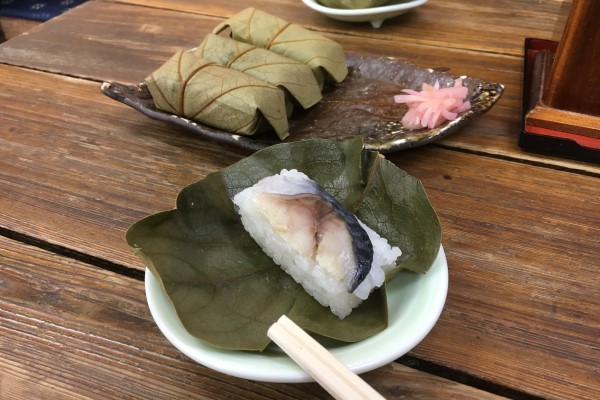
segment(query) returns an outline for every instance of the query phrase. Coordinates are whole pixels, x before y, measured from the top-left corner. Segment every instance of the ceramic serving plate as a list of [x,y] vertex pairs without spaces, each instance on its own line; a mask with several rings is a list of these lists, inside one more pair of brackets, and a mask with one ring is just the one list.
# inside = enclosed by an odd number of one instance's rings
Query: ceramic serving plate
[[333,19],[349,22],[370,22],[374,28],[379,28],[385,20],[401,15],[426,3],[428,0],[415,0],[411,1],[403,0],[392,0],[382,6],[358,9],[344,9],[327,7],[321,4],[316,0],[303,0],[303,3],[310,8]]
[[[423,83],[433,84],[437,81],[443,86],[452,84],[457,77],[441,71],[420,67],[393,58],[347,55],[349,74],[342,84],[328,86],[324,91],[322,101],[307,110],[295,110],[289,121],[290,135],[286,142],[317,138],[323,138],[340,140],[358,136],[362,137],[366,149],[387,153],[431,143],[456,131],[471,120],[488,111],[502,95],[504,88],[501,84],[486,82],[476,78],[464,77],[463,84],[468,87],[471,108],[456,119],[433,129],[405,130],[400,121],[407,109],[405,105],[395,103],[393,97],[403,89],[421,90]],[[157,109],[145,84],[129,85],[113,82],[104,82],[100,88],[104,94],[133,108],[153,119],[167,122],[175,126],[189,130],[204,138],[235,145],[248,150],[256,151],[281,142],[274,133],[269,132],[247,136],[233,134],[178,116]]]
[[[372,370],[391,362],[406,353],[419,343],[430,331],[438,319],[444,306],[448,287],[448,268],[444,251],[441,247],[438,255],[428,272],[422,275],[406,271],[401,273],[387,284],[387,294],[389,314],[389,324],[387,328],[375,335],[359,342],[350,344],[334,343],[323,343],[343,363],[357,374]],[[261,352],[234,351],[219,349],[206,344],[186,331],[178,317],[174,307],[158,281],[147,268],[145,278],[146,296],[151,313],[158,327],[169,341],[183,353],[200,364],[229,375],[258,381],[279,382],[307,382],[313,379],[274,345]]]

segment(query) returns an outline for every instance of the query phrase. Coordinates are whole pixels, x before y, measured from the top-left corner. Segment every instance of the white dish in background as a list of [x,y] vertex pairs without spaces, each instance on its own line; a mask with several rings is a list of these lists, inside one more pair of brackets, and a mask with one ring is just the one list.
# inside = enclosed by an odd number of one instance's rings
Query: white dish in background
[[374,28],[379,28],[385,20],[405,13],[426,3],[428,0],[414,0],[410,1],[402,0],[393,0],[381,6],[361,9],[343,9],[326,7],[315,0],[302,0],[308,7],[329,17],[335,19],[350,22],[370,22]]
[[[406,271],[401,273],[387,285],[389,324],[386,329],[373,336],[356,343],[337,345],[328,349],[344,364],[356,373],[367,372],[394,361],[415,347],[430,331],[438,319],[445,303],[448,286],[448,267],[444,251],[441,247],[438,255],[429,271],[423,275]],[[312,378],[284,353],[270,348],[262,352],[251,352],[224,350],[208,345],[190,334],[182,325],[169,298],[163,290],[159,281],[146,269],[145,280],[146,296],[151,313],[160,330],[171,343],[183,353],[195,361],[210,368],[232,376],[259,381],[295,383],[312,381]]]

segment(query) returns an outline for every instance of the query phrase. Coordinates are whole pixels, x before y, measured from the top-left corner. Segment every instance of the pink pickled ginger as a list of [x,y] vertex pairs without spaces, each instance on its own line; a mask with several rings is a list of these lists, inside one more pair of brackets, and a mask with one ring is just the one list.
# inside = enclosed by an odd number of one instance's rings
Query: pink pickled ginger
[[424,83],[422,92],[409,89],[401,90],[405,94],[393,96],[396,103],[406,103],[409,109],[402,119],[403,126],[407,129],[434,128],[440,125],[447,120],[454,120],[459,113],[469,110],[471,106],[469,101],[464,101],[468,93],[468,88],[462,85],[462,79],[456,79],[453,87],[440,88],[438,80],[433,86]]

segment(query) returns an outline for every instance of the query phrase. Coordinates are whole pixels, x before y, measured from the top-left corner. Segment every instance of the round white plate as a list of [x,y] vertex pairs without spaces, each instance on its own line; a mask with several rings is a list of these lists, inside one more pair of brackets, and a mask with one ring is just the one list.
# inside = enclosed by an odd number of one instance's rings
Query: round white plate
[[379,28],[385,20],[405,13],[426,3],[428,0],[414,0],[410,1],[402,0],[393,0],[381,6],[361,9],[343,9],[326,7],[315,0],[303,0],[304,4],[310,8],[331,18],[349,22],[370,22],[374,28]]
[[[412,349],[428,334],[438,319],[444,306],[448,287],[448,268],[444,250],[440,248],[439,254],[428,272],[423,275],[406,271],[402,272],[387,285],[389,324],[387,328],[381,332],[357,343],[345,344],[329,349],[343,363],[356,373],[366,372],[392,362]],[[266,350],[262,352],[251,352],[224,350],[213,347],[188,333],[178,318],[173,306],[160,284],[150,271],[146,268],[145,280],[146,296],[151,313],[160,330],[171,343],[183,353],[195,361],[212,369],[237,377],[259,381],[295,383],[312,381],[312,378],[284,353],[273,350]]]

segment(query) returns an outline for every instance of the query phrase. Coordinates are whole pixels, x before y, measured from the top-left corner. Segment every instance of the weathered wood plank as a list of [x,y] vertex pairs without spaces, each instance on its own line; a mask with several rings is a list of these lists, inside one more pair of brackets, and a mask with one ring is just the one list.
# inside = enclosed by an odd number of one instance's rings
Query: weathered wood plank
[[535,394],[545,398],[594,398],[600,395],[599,373],[596,367],[600,354],[597,344],[600,333],[600,322],[598,318],[600,282],[597,278],[600,249],[598,242],[600,231],[600,186],[597,178],[576,179],[569,173],[520,166],[514,163],[479,159],[476,167],[465,156],[422,149],[418,151],[389,157],[400,167],[421,179],[442,222],[444,246],[448,253],[450,273],[449,294],[445,310],[438,324],[413,354],[417,356],[478,375],[485,370],[484,377],[500,383],[514,380],[516,386],[526,386]]
[[[446,311],[432,333],[413,353],[418,356],[514,388],[521,388],[550,398],[595,393],[598,326],[597,269],[600,190],[598,178],[430,147],[393,154],[389,158],[408,172],[422,180],[441,219],[450,267],[450,291]],[[178,132],[151,120],[101,95],[95,83],[0,65],[0,79],[4,84],[0,99],[8,99],[0,110],[0,220],[3,228],[134,268],[143,268],[124,243],[123,236],[129,225],[143,216],[173,207],[178,189],[246,156],[244,152]]]
[[[44,29],[21,40],[10,42],[0,49],[0,53],[5,52],[7,62],[93,79],[138,82],[165,61],[176,49],[193,47],[219,20],[196,15],[175,13],[116,5],[112,8],[104,4],[95,8],[83,7],[67,21],[46,24]],[[507,87],[504,96],[491,112],[443,142],[449,146],[490,153],[573,168],[595,168],[584,163],[573,163],[559,158],[543,157],[521,152],[517,145],[517,136],[520,129],[520,115],[513,110],[521,108],[521,59],[483,54],[476,56],[471,52],[436,49],[404,42],[364,39],[357,44],[354,38],[343,35],[333,35],[350,52],[359,52],[375,56],[383,55],[411,61],[425,67],[445,68],[458,75],[464,74],[502,83]],[[111,15],[124,15],[118,30],[113,29]],[[477,57],[477,62],[473,63],[473,57]]]
[[187,48],[221,20],[220,19],[176,12],[103,2],[90,1],[74,9],[34,28],[29,33],[2,44],[0,48],[0,62],[73,76],[99,80],[113,80],[129,82],[139,82],[180,48]]
[[[197,364],[183,356],[167,342],[153,322],[145,303],[143,283],[0,237],[0,373],[0,396],[4,399],[213,399],[322,399],[328,396],[317,384],[280,384],[258,383],[230,377]],[[434,398],[498,399],[499,397],[397,364],[391,364],[362,376],[388,399],[399,398],[415,399]]]
[[[147,214],[150,208],[154,212],[174,207],[177,192],[184,186],[200,179],[210,172],[220,169],[248,154],[236,149],[199,139],[193,135],[174,131],[166,125],[152,121],[100,93],[99,83],[0,66],[0,79],[2,86],[0,93],[0,167],[2,227],[35,237],[41,240],[71,248],[119,263],[132,264],[138,262],[125,244],[124,235],[129,223]],[[153,142],[161,148],[157,153],[155,146],[146,147]],[[156,176],[150,171],[163,171]]]
[[[89,79],[137,83],[166,61],[177,49],[194,47],[221,19],[201,15],[119,4],[91,1],[68,13],[44,24],[30,33],[0,45],[0,62]],[[359,41],[351,35],[331,34],[332,38],[339,41],[349,53],[360,53],[373,56],[388,56],[410,61],[422,67],[443,68],[456,75],[467,75],[504,84],[506,88],[503,96],[493,109],[442,142],[445,146],[568,168],[600,172],[598,165],[576,162],[554,157],[541,156],[522,152],[517,143],[521,127],[520,112],[522,79],[522,58],[453,49],[434,48],[406,41],[363,38]]]
[[[191,48],[198,45],[206,34],[220,22],[222,18],[197,14],[140,7],[118,3],[90,1],[79,7],[40,26],[25,36],[16,38],[0,46],[0,62],[97,80],[112,80],[137,83],[162,64],[179,49]],[[517,57],[473,52],[462,49],[438,48],[397,40],[391,40],[387,37],[374,38],[364,37],[358,42],[354,36],[337,32],[328,35],[342,44],[347,52],[405,59],[426,67],[450,69],[457,74],[465,74],[500,82],[506,81],[509,75],[520,71],[521,56]]]
[[40,24],[40,22],[16,18],[6,17],[0,17],[0,42],[10,39],[23,33],[35,27]]
[[248,7],[254,7],[285,19],[319,30],[338,33],[344,35],[378,38],[394,41],[407,41],[421,45],[521,56],[523,51],[524,38],[531,37],[550,39],[561,32],[564,21],[560,16],[564,14],[563,1],[549,0],[533,2],[526,0],[499,0],[492,2],[483,2],[476,0],[446,1],[431,1],[410,12],[386,21],[380,29],[373,29],[369,23],[349,23],[328,18],[308,8],[300,1],[264,0],[250,4],[240,1],[217,2],[207,3],[190,0],[115,0],[119,2],[219,17],[228,17]]

